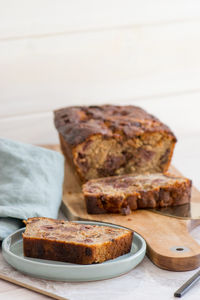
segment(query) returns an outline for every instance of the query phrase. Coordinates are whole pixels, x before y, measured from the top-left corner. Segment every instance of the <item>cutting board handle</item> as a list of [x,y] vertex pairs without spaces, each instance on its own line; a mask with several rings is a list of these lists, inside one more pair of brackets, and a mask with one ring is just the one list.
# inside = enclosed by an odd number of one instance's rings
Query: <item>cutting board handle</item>
[[[188,230],[190,227],[191,229],[190,222],[192,221],[187,221],[168,217],[164,216],[156,216],[161,222],[159,228],[154,226],[154,231],[151,237],[146,236],[147,246],[147,254],[148,256],[154,264],[163,269],[174,271],[187,271],[192,270],[200,266],[200,245],[193,239]],[[200,225],[200,221],[198,220],[194,226]]]

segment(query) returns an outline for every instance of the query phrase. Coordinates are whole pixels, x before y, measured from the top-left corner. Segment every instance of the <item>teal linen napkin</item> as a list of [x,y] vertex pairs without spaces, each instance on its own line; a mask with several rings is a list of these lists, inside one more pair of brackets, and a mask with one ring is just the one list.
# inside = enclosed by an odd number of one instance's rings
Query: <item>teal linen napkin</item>
[[9,234],[21,227],[21,220],[31,217],[37,217],[42,216],[46,217],[57,218],[58,212],[62,197],[62,189],[64,174],[64,157],[58,152],[31,145],[0,138],[0,241]]

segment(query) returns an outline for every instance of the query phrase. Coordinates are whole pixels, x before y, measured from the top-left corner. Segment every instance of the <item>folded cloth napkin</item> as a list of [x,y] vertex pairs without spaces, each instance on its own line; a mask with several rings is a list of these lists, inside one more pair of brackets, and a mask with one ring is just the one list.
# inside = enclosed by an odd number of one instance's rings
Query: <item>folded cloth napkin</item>
[[13,141],[6,139],[0,138],[0,241],[9,234],[21,227],[21,220],[31,217],[36,217],[40,216],[57,218],[58,212],[62,197],[62,189],[64,174],[64,158],[60,153],[40,147]]

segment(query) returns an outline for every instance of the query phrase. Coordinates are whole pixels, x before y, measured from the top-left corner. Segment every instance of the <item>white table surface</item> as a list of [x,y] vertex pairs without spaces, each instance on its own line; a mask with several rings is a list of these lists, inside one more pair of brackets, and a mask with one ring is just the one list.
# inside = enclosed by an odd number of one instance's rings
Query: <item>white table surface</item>
[[[88,0],[84,1],[80,0],[29,0],[0,0],[0,136],[34,144],[55,144],[59,142],[53,123],[52,110],[67,105],[96,104],[106,103],[139,105],[158,117],[172,128],[178,139],[172,162],[184,175],[192,179],[195,186],[200,190],[200,19],[200,0],[171,0],[167,2],[163,0],[123,0]],[[65,297],[71,300],[113,299],[118,300],[173,299],[173,292],[196,271],[184,272],[172,272],[159,269],[145,257],[144,261],[136,268],[127,274],[115,279],[89,283],[65,283],[55,284],[38,280],[38,285],[49,287],[54,290],[62,289]],[[46,297],[0,279],[0,299],[13,300],[22,300],[45,299]],[[200,281],[184,296],[184,300],[200,300]],[[200,243],[200,226],[191,233]],[[19,276],[11,270],[11,276]]]

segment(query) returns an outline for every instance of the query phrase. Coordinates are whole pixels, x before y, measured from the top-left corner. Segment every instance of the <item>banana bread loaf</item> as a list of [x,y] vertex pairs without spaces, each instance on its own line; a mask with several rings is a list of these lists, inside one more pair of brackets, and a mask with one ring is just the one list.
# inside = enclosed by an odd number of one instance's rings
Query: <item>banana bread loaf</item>
[[172,175],[157,173],[159,174],[137,175],[128,175],[116,176],[91,180],[83,185],[83,191],[86,203],[88,213],[92,214],[105,213],[118,213],[127,214],[131,212],[131,210],[135,210],[139,208],[152,208],[159,207],[176,206],[190,202],[191,188],[192,183],[189,179],[181,177],[176,177]]
[[120,106],[104,105],[102,106],[92,106],[68,107],[55,111],[55,125],[59,133],[60,141],[62,150],[69,163],[74,167],[82,181],[86,181],[90,179],[132,173],[136,174],[165,172],[168,168],[176,141],[175,136],[167,126],[162,123],[156,118],[137,106]]
[[130,230],[114,228],[113,227],[82,224],[40,217],[41,218],[31,218],[26,221],[24,221],[26,225],[26,229],[23,235],[23,239],[24,255],[28,257],[75,263],[80,264],[85,264],[100,263],[107,260],[112,259],[127,253],[131,250],[133,236],[133,232]]

